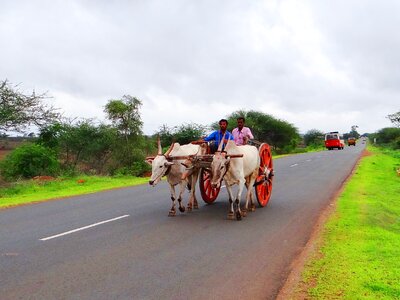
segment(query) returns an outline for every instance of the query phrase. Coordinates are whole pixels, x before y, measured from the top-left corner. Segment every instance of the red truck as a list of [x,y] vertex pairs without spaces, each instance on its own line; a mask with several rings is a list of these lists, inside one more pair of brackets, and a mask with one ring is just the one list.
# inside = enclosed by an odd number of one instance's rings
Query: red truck
[[341,137],[339,133],[340,132],[335,131],[334,132],[330,132],[325,134],[325,147],[329,150],[333,150],[331,149],[337,148],[338,150],[342,150],[344,147],[344,141]]

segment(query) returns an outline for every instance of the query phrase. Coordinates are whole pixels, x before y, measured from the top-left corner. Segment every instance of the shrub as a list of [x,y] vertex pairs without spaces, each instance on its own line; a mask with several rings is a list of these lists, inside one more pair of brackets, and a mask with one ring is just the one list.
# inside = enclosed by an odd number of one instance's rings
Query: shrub
[[377,143],[380,144],[386,144],[393,143],[396,139],[400,137],[400,128],[388,127],[389,128],[384,128],[380,130],[376,133]]
[[138,161],[140,162],[134,162],[131,166],[127,167],[122,167],[115,170],[111,172],[111,175],[116,176],[124,176],[128,175],[138,177],[142,176],[147,172],[151,170],[151,168],[147,163],[143,161],[144,162]]
[[34,144],[26,144],[17,148],[6,157],[0,164],[0,171],[2,176],[7,180],[14,180],[20,178],[30,178],[41,175],[49,175],[53,176],[57,174],[59,170],[59,164],[54,153],[49,149],[40,145]]

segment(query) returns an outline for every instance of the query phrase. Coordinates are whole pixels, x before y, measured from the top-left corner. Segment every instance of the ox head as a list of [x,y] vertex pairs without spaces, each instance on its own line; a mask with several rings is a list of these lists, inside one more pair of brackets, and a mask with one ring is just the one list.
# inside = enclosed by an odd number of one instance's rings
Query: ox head
[[227,157],[225,152],[216,152],[213,157],[213,159],[211,163],[211,186],[214,188],[219,188],[222,180],[224,176],[228,170],[230,159],[231,158]]
[[167,174],[170,168],[174,163],[168,160],[169,155],[173,148],[173,143],[167,151],[163,156],[160,140],[158,137],[158,152],[157,156],[153,157],[146,158],[146,162],[152,166],[152,173],[149,182],[150,185],[155,186],[159,181],[160,183],[161,178]]

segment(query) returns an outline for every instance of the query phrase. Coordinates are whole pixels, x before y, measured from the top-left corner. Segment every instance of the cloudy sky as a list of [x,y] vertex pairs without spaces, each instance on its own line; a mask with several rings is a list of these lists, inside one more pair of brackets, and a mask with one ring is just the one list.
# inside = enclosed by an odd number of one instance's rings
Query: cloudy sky
[[143,102],[140,112],[144,123],[143,132],[151,135],[164,124],[171,127],[185,123],[209,124],[239,109],[261,111],[291,123],[302,133],[312,130],[349,132],[352,125],[357,125],[359,133],[372,132],[392,125],[386,116],[400,110],[400,1],[396,0],[268,0],[264,1],[252,0],[106,0],[1,0],[0,21],[0,80],[7,80],[24,92],[47,92],[52,98],[48,101],[66,116],[105,119],[104,106],[109,99],[119,99],[124,95],[133,95]]

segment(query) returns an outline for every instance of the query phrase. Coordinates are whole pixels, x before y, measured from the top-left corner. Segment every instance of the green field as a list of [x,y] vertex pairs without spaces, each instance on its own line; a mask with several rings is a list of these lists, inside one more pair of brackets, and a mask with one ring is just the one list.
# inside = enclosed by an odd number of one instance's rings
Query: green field
[[301,279],[290,299],[400,299],[400,176],[396,173],[400,166],[400,152],[385,150],[369,147],[369,153],[363,157],[352,178],[347,183],[342,194],[338,197],[337,208],[326,224],[317,242],[317,251],[312,254],[312,258],[306,263]]
[[17,182],[6,188],[0,188],[0,208],[2,208],[35,202],[43,201],[51,199],[62,198],[69,196],[91,193],[115,188],[131,186],[141,184],[148,182],[148,178],[139,178],[130,176],[118,177],[83,176],[82,176],[74,178],[60,178],[50,181],[37,181],[33,180]]

